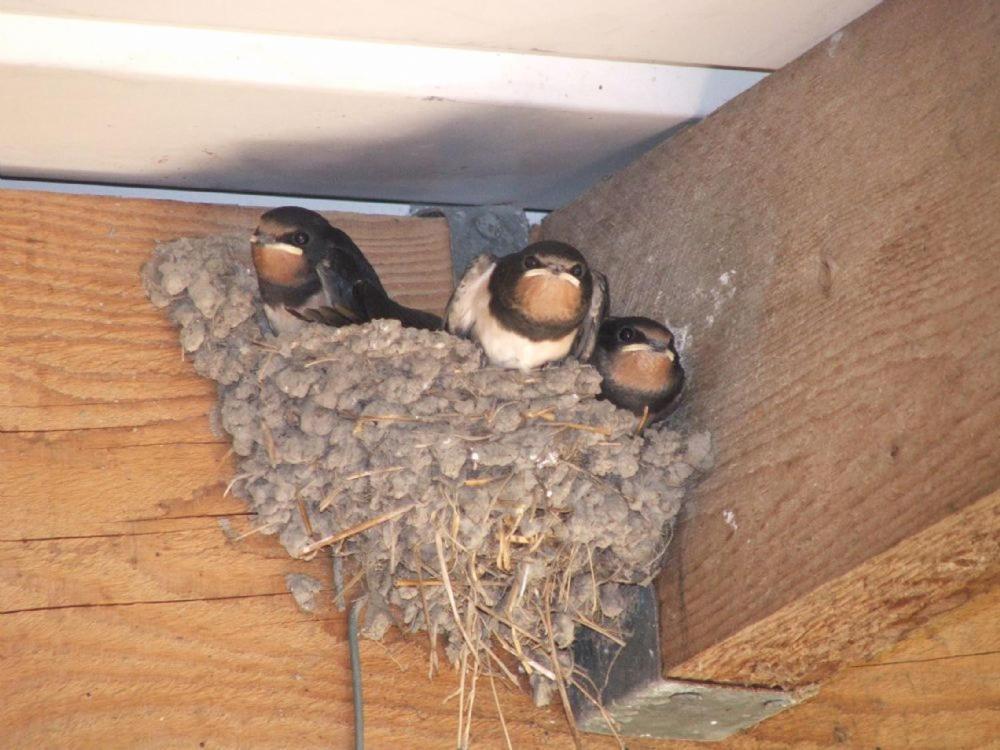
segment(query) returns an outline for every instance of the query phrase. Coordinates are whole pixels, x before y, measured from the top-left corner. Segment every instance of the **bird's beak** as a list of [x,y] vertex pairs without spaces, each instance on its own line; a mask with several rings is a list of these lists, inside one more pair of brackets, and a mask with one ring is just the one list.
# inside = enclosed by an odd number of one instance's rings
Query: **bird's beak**
[[670,348],[670,342],[666,341],[650,341],[650,345],[653,351],[665,355],[671,362],[676,359],[676,355]]
[[304,253],[301,248],[282,242],[272,235],[257,230],[251,235],[250,242],[252,247],[257,248],[264,248],[281,251],[293,255],[300,256]]
[[621,348],[621,352],[631,352],[646,351],[663,355],[671,362],[675,361],[676,357],[673,351],[669,350],[669,344],[665,342],[652,341],[648,341],[643,343],[629,344]]
[[524,277],[532,277],[550,274],[577,287],[580,287],[580,280],[571,274],[563,270],[557,266],[548,266],[540,268],[532,269],[524,273]]
[[567,272],[558,269],[554,269],[554,271],[560,279],[569,283],[577,287],[581,286],[580,285],[580,280],[571,274]]

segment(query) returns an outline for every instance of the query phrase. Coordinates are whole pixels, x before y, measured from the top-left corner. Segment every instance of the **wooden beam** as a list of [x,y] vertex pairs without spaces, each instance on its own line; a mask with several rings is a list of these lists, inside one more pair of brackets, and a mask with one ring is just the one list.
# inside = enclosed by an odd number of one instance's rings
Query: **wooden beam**
[[[871,662],[852,664],[822,686],[819,695],[745,732],[712,746],[721,750],[777,750],[781,748],[910,748],[972,750],[995,747],[1000,730],[1000,586],[996,586],[955,609],[932,619]],[[706,745],[698,741],[665,744],[671,750],[705,750]]]
[[995,492],[852,569],[849,573],[824,584],[781,609],[671,669],[671,675],[700,680],[712,680],[725,673],[731,681],[747,684],[803,685],[824,680],[846,665],[865,662],[935,615],[954,609],[981,592],[1000,586],[1000,492]]
[[[547,218],[540,234],[576,243],[610,277],[614,312],[651,315],[668,321],[681,337],[690,380],[676,424],[711,430],[717,450],[716,470],[698,487],[676,534],[660,585],[664,670],[720,680],[786,685],[817,679],[920,621],[915,614],[973,585],[969,573],[989,574],[981,559],[965,569],[965,551],[984,551],[978,528],[961,526],[958,515],[938,543],[957,546],[933,550],[934,585],[920,586],[908,604],[906,586],[922,577],[918,543],[897,548],[917,554],[912,567],[890,554],[881,558],[914,573],[894,585],[892,571],[858,568],[966,508],[978,522],[996,523],[985,498],[1000,487],[1000,211],[1000,54],[1000,12],[991,0],[914,3],[890,0],[734,101]],[[809,600],[840,608],[859,643],[827,611],[811,630]],[[828,584],[875,607],[867,611],[822,594]],[[866,580],[894,589],[864,593]],[[803,636],[790,641],[783,627]]]

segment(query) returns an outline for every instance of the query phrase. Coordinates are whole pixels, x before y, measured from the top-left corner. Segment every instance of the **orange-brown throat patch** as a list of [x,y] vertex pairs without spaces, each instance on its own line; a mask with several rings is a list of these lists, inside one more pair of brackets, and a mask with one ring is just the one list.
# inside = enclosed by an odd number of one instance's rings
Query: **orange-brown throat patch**
[[519,278],[515,290],[515,303],[529,319],[544,323],[555,323],[570,322],[579,316],[582,297],[581,287],[551,274],[540,275]]
[[650,393],[656,393],[668,387],[670,382],[670,370],[673,362],[664,354],[646,350],[640,351],[619,352],[613,359],[610,370],[610,375],[615,382],[627,388]]
[[308,264],[304,255],[296,255],[268,245],[254,245],[252,249],[253,260],[258,276],[266,282],[284,286],[294,286],[305,280],[308,276]]

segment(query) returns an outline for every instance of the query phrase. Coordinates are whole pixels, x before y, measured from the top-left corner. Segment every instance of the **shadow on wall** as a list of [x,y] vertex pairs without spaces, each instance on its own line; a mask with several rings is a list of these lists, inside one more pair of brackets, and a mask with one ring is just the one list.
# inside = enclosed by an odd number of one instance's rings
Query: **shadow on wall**
[[[205,141],[196,164],[182,165],[183,157],[162,157],[146,171],[110,175],[88,170],[63,171],[58,179],[156,187],[294,195],[314,197],[462,205],[508,204],[528,209],[549,210],[565,205],[592,185],[696,121],[692,119],[657,132],[664,118],[642,118],[523,108],[514,118],[506,106],[502,119],[481,111],[411,132],[402,132],[388,141],[360,138],[245,142],[223,147]],[[46,179],[52,175],[32,170],[16,170],[5,176]],[[608,151],[609,140],[626,144]],[[559,147],[555,147],[550,133],[559,133]],[[506,154],[517,154],[517,160],[509,161]]]

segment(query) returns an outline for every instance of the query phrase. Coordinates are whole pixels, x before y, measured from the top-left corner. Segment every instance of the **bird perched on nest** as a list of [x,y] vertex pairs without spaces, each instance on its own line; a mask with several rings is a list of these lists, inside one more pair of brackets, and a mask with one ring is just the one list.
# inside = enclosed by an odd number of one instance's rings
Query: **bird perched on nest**
[[640,427],[664,418],[672,411],[672,406],[683,385],[685,377],[670,330],[657,322],[645,317],[612,317],[604,320],[600,327],[591,361],[602,377],[601,396],[618,406],[632,411],[643,418]]
[[335,326],[365,322],[378,318],[393,318],[409,327],[439,329],[442,321],[438,316],[398,304],[387,295],[376,272],[352,239],[317,213],[300,207],[289,206],[274,209],[263,214],[251,238],[252,259],[256,270],[265,313],[272,332],[276,334],[295,331],[306,322],[317,322]]
[[526,371],[564,358],[571,353],[585,362],[593,350],[599,325],[607,310],[607,283],[603,275],[591,270],[582,254],[569,244],[553,241],[543,241],[529,245],[519,252],[499,259],[489,255],[479,256],[465,273],[453,294],[445,313],[445,329],[454,334],[469,337],[478,342],[494,365]]

